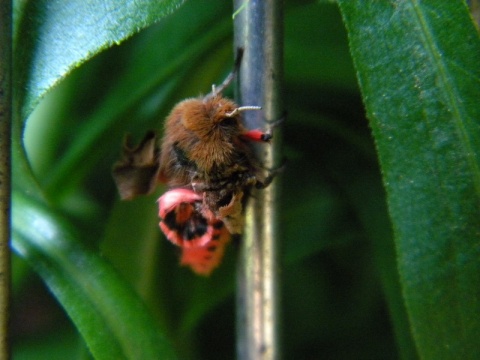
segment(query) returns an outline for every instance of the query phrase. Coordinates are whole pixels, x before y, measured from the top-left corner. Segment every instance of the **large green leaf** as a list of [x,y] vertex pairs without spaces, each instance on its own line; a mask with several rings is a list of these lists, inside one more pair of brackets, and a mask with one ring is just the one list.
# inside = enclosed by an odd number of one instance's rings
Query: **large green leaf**
[[68,313],[83,336],[92,354],[100,359],[135,358],[173,358],[172,348],[164,338],[165,329],[159,330],[154,319],[127,283],[121,280],[113,269],[97,255],[81,246],[81,242],[90,241],[79,230],[72,227],[68,218],[60,216],[48,205],[31,171],[23,149],[23,123],[33,108],[46,93],[72,70],[102,50],[119,43],[147,26],[152,24],[181,4],[182,0],[148,1],[42,1],[17,2],[14,27],[15,55],[15,119],[12,143],[13,147],[14,185],[18,192],[13,199],[13,249],[27,260],[40,275]]
[[480,42],[464,1],[459,0],[441,1],[427,0],[354,2],[346,0],[339,0],[340,5],[349,35],[351,50],[380,158],[396,240],[400,273],[404,296],[419,354],[426,359],[478,358],[480,352],[480,260],[480,108],[478,100],[480,96]]
[[66,1],[58,0],[31,0],[22,5],[15,14],[15,51],[15,73],[17,81],[23,85],[17,89],[16,100],[21,108],[22,119],[26,117],[44,94],[56,83],[73,69],[102,50],[123,41],[143,28],[156,22],[179,6],[184,0],[163,0],[159,1],[143,0],[136,1],[122,0],[93,1],[75,0]]
[[49,90],[74,69],[103,50],[121,42],[146,27],[158,21],[183,3],[183,0],[139,1],[86,1],[33,0],[15,2],[13,27],[14,51],[14,112],[13,137],[12,141],[15,185],[34,190],[37,197],[41,193],[30,173],[29,165],[25,158],[21,140],[23,136],[23,125],[32,110]]
[[[68,148],[48,174],[44,182],[47,191],[64,186],[72,179],[76,180],[91,168],[92,164],[99,160],[96,156],[86,156],[93,149],[107,153],[120,143],[126,129],[133,129],[142,134],[146,129],[160,127],[161,120],[155,117],[155,124],[140,124],[135,116],[124,116],[144,107],[151,97],[155,95],[156,107],[168,105],[173,106],[168,100],[175,95],[175,102],[180,100],[181,86],[195,89],[186,95],[190,96],[198,94],[198,89],[192,77],[202,70],[201,63],[206,58],[211,69],[215,63],[231,62],[231,46],[227,39],[231,36],[232,23],[230,17],[222,16],[229,4],[213,7],[198,1],[192,1],[179,9],[175,15],[168,18],[147,34],[150,42],[144,41],[133,50],[130,43],[126,44],[134,55],[124,72],[120,74],[103,100],[88,118],[79,120],[85,121],[72,138]],[[182,18],[195,20],[179,29],[179,22]],[[222,43],[227,50],[219,54],[213,51]],[[154,43],[168,45],[168,51]],[[215,23],[206,29],[205,24]],[[191,38],[195,38],[195,42],[189,42]],[[203,76],[208,77],[205,70]],[[210,85],[203,89],[208,90]],[[170,36],[175,32],[175,37]]]
[[71,226],[66,219],[20,193],[14,193],[13,204],[14,247],[18,253],[22,255],[42,277],[50,289],[62,304],[84,338],[92,354],[98,359],[161,359],[175,358],[171,345],[163,336],[157,327],[154,319],[136,294],[107,262],[82,245],[77,233]]

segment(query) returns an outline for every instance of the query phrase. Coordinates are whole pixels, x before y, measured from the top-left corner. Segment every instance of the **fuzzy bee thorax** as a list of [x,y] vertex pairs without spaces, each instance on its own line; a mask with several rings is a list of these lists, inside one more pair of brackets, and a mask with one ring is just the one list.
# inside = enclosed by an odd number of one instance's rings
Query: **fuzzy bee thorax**
[[239,107],[231,100],[218,96],[210,96],[199,99],[190,99],[182,102],[176,107],[181,109],[181,122],[185,129],[193,133],[202,141],[218,141],[227,140],[239,134],[241,130],[240,117],[230,115]]
[[209,172],[213,167],[228,166],[234,161],[235,145],[239,136],[245,131],[239,115],[229,116],[238,106],[232,101],[217,95],[204,98],[196,98],[184,100],[175,107],[167,121],[164,137],[164,148],[169,148],[173,143],[191,161],[195,163],[199,171]]

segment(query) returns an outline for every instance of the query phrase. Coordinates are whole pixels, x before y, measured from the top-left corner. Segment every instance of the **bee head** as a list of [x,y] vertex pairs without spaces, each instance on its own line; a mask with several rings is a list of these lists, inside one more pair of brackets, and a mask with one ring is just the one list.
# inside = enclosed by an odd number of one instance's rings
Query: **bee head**
[[211,122],[211,127],[234,128],[238,128],[240,123],[240,117],[238,113],[235,113],[235,111],[238,107],[234,102],[218,95],[213,97],[207,98],[205,101],[205,107],[206,113],[208,117]]
[[229,132],[235,132],[235,130],[241,131],[241,115],[242,111],[253,110],[260,110],[261,106],[239,106],[230,100],[220,96],[216,96],[207,101],[206,108],[213,127],[217,127]]
[[214,124],[214,127],[218,128],[222,136],[231,137],[237,136],[243,132],[244,132],[243,126],[241,122],[241,112],[248,110],[259,110],[262,108],[258,106],[245,106],[239,107],[234,103],[228,99],[220,98],[218,102],[214,106],[212,113],[212,120]]
[[241,111],[252,110],[257,110],[262,108],[255,106],[247,106],[239,107],[232,101],[219,95],[214,96],[208,96],[202,100],[195,100],[185,108],[185,112],[183,118],[184,127],[197,134],[200,138],[209,137],[215,134],[226,137],[237,136],[242,132],[241,115]]

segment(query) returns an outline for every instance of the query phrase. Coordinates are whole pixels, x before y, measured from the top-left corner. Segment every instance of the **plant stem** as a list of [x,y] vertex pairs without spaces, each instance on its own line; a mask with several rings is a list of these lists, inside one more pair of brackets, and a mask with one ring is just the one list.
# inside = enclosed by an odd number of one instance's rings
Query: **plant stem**
[[[277,209],[278,189],[278,181],[276,180],[264,190],[256,191],[250,199],[246,211],[246,228],[241,248],[237,281],[237,354],[239,359],[280,359],[279,343],[278,288],[278,258],[279,226]],[[281,96],[283,20],[282,2],[271,0],[250,0],[245,4],[245,0],[235,0],[235,9],[245,6],[235,17],[235,46],[244,48],[244,55],[239,74],[238,101],[239,105],[261,105],[264,111],[245,112],[245,123],[249,129],[263,129],[282,118],[284,114]],[[261,164],[267,169],[277,169],[279,165],[281,137],[276,127],[271,145],[260,145],[257,150],[257,156]]]
[[11,0],[0,0],[0,359],[8,359],[10,355],[9,338],[10,288],[10,280],[11,276],[10,265],[10,248],[9,244],[10,234],[11,178],[11,162],[10,149],[12,108],[11,73],[11,60],[12,48],[11,25],[12,7]]

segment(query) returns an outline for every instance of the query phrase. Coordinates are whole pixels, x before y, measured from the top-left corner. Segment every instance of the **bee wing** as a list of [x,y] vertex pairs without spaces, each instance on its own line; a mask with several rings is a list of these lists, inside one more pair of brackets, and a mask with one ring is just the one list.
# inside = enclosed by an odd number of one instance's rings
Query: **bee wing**
[[158,181],[159,167],[159,150],[155,133],[151,131],[147,133],[139,145],[133,147],[129,145],[130,139],[129,135],[125,139],[121,159],[114,164],[112,174],[120,195],[123,200],[129,200],[139,195],[153,193]]

